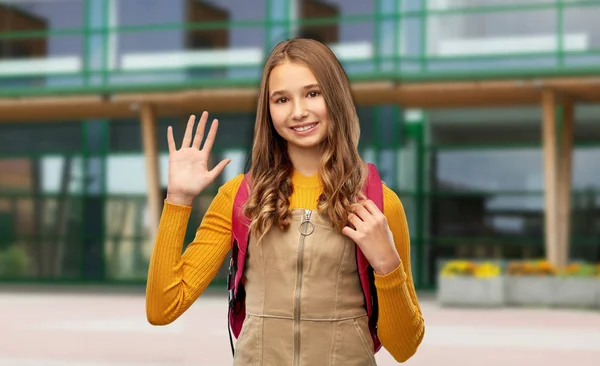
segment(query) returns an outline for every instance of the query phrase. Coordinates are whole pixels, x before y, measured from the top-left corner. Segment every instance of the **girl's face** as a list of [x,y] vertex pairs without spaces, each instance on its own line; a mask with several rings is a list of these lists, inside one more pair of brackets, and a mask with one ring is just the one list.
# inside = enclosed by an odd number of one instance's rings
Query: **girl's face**
[[317,147],[325,140],[330,122],[325,101],[316,77],[309,68],[301,64],[287,61],[273,68],[270,74],[268,90],[270,113],[274,127],[278,134],[288,142],[288,148],[294,148],[309,149]]

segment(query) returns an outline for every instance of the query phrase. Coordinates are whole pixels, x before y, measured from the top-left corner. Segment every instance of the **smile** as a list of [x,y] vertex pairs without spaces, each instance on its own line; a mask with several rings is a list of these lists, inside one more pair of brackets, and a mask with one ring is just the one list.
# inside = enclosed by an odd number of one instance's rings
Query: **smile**
[[311,123],[313,124],[305,125],[306,126],[293,127],[292,129],[297,132],[305,132],[310,130],[316,127],[317,123]]

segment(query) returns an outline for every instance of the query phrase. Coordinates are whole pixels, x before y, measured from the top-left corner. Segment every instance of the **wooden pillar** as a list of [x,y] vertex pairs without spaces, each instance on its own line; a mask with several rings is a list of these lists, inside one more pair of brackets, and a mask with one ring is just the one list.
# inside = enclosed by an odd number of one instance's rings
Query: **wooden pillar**
[[156,118],[154,108],[151,104],[143,104],[140,109],[142,140],[146,166],[146,175],[148,198],[148,211],[150,226],[151,238],[151,242],[154,242],[160,218],[161,197],[159,175],[159,168],[156,127]]
[[558,175],[556,117],[557,94],[551,90],[544,90],[542,93],[542,113],[543,117],[542,126],[543,157],[545,188],[545,239],[546,257],[549,262],[556,266],[560,266],[559,251],[558,245],[559,241],[558,198]]
[[566,265],[569,259],[571,218],[571,198],[572,176],[572,161],[574,114],[574,104],[572,100],[567,98],[563,103],[563,113],[562,118],[563,122],[561,134],[561,147],[558,159],[558,204],[559,208],[558,215],[559,238],[558,251],[559,265],[562,266]]

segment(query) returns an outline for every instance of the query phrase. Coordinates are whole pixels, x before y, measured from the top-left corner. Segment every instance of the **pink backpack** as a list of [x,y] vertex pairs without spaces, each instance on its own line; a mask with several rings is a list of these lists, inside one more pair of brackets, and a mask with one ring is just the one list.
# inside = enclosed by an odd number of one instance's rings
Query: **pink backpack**
[[[234,354],[234,348],[231,331],[237,339],[241,331],[246,314],[245,309],[245,299],[244,280],[243,276],[248,245],[250,220],[243,214],[243,206],[248,198],[248,175],[247,173],[239,188],[234,201],[232,223],[232,253],[230,259],[229,274],[227,280],[227,285],[229,296],[228,325],[231,348]],[[377,328],[378,310],[376,289],[374,283],[373,269],[362,252],[357,245],[356,249],[358,270],[361,285],[365,298],[365,307],[369,320],[369,326],[374,345],[374,353],[379,352],[381,344],[377,336]],[[368,176],[363,191],[367,198],[373,201],[383,213],[383,197],[382,182],[375,165],[368,163]]]

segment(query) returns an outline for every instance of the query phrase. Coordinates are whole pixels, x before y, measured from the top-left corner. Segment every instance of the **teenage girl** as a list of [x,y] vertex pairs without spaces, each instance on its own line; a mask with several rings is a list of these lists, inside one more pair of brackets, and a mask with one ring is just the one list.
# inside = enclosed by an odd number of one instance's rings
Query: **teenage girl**
[[[424,322],[414,287],[411,271],[409,232],[403,207],[397,195],[383,184],[383,212],[371,201],[364,198],[361,192],[367,174],[358,152],[359,122],[352,98],[350,83],[337,58],[327,46],[309,39],[293,39],[278,44],[267,58],[260,85],[250,171],[252,185],[244,212],[251,221],[245,276],[246,316],[236,344],[234,365],[375,365],[374,351],[356,267],[356,246],[360,248],[373,269],[378,303],[377,335],[384,348],[399,362],[406,361],[415,353],[424,336]],[[175,146],[172,129],[168,127],[169,164],[168,191],[149,268],[146,307],[148,321],[154,325],[166,325],[178,318],[199,297],[216,275],[231,248],[233,201],[244,177],[243,173],[222,185],[204,216],[193,240],[182,255],[183,243],[193,199],[212,183],[230,161],[226,158],[209,171],[208,160],[219,123],[215,119],[201,148],[208,112],[203,112],[194,135],[195,116],[190,116],[180,149]],[[300,235],[299,228],[308,219],[315,229],[307,235]]]

